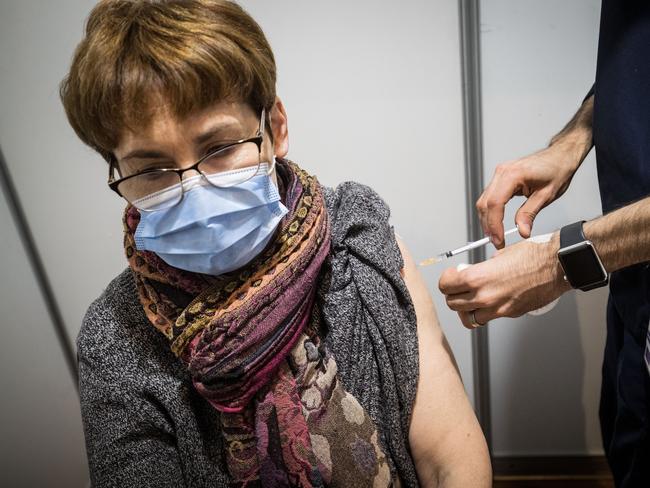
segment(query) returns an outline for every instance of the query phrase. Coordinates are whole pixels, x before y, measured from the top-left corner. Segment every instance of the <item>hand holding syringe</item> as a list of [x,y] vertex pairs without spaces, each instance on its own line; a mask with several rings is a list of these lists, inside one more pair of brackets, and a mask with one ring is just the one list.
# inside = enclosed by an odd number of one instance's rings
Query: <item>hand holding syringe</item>
[[[453,250],[444,252],[436,256],[432,257],[420,262],[420,266],[427,266],[432,265],[444,260],[471,250],[479,248],[490,243],[490,237],[485,237],[485,238],[472,242]],[[529,315],[541,315],[551,310],[556,305],[560,298],[558,298],[548,304],[538,309],[528,312]],[[537,243],[544,243],[549,241],[552,234],[547,234],[528,238],[529,241]],[[504,237],[518,232],[518,228],[516,227],[505,232]],[[470,266],[465,263],[461,263],[456,267],[460,271]]]

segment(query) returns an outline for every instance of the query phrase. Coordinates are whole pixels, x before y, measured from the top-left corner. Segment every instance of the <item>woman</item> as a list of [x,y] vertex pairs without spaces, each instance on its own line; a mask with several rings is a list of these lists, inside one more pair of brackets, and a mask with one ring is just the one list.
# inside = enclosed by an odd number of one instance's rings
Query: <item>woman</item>
[[275,92],[275,65],[272,51],[257,23],[236,4],[223,0],[168,1],[118,0],[100,2],[92,12],[60,93],[69,119],[80,138],[104,156],[109,166],[109,186],[128,202],[124,215],[124,246],[129,265],[89,308],[78,337],[81,405],[93,486],[345,486],[490,486],[490,467],[484,438],[469,404],[425,286],[403,244],[398,242],[388,222],[389,209],[371,189],[351,182],[329,190],[288,159],[287,113]]

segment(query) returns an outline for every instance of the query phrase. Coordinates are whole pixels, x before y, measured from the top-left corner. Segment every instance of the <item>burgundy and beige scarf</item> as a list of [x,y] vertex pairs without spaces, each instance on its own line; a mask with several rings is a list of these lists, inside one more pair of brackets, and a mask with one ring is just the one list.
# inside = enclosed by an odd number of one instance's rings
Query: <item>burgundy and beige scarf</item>
[[330,250],[330,230],[322,190],[316,179],[289,161],[278,160],[278,183],[289,211],[282,221],[272,242],[262,254],[242,269],[219,277],[214,277],[188,272],[169,266],[153,253],[136,249],[133,235],[139,221],[139,212],[133,207],[127,207],[124,218],[126,255],[134,273],[140,301],[150,322],[169,339],[171,349],[187,366],[197,391],[220,413],[228,469],[235,486],[355,486],[389,486],[398,480],[392,480],[386,457],[380,446],[376,427],[358,401],[344,390],[338,378],[335,359],[320,341],[319,313],[315,304],[315,292],[321,267]]

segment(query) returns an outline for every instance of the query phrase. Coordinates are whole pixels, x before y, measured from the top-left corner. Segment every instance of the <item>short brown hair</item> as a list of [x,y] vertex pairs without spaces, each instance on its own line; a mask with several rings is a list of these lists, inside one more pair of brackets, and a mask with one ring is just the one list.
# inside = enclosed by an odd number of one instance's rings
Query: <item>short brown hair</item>
[[69,73],[61,83],[60,94],[68,119],[81,140],[96,150],[109,161],[122,130],[149,123],[156,102],[161,95],[176,116],[181,117],[222,100],[247,102],[254,110],[270,109],[275,101],[276,67],[272,50],[259,25],[236,3],[225,0],[102,0],[94,7],[87,21],[84,37],[76,49]]

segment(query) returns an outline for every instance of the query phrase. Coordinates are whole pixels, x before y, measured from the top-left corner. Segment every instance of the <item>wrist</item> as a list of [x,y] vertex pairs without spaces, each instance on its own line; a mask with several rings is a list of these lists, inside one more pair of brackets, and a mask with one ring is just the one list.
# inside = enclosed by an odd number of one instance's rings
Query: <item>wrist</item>
[[570,157],[571,164],[577,169],[590,151],[593,145],[593,130],[592,125],[594,102],[594,95],[583,101],[580,108],[566,126],[556,135],[552,139],[549,145],[550,147],[561,146],[567,153]]
[[625,266],[623,258],[627,253],[618,252],[611,246],[607,245],[607,237],[606,226],[603,226],[602,219],[595,219],[597,220],[588,221],[583,224],[583,231],[586,238],[591,241],[603,264],[606,270],[610,273],[619,269]]
[[566,163],[573,172],[577,170],[586,157],[593,145],[592,134],[591,128],[582,127],[573,129],[571,132],[564,134],[560,137],[554,138],[549,145],[549,149],[560,152],[562,160]]
[[547,247],[547,258],[549,277],[550,281],[552,282],[555,289],[561,294],[572,289],[572,288],[568,281],[566,280],[564,271],[558,257],[558,252],[560,248],[560,235],[559,231],[555,231],[552,235]]
[[650,262],[650,213],[650,197],[641,200],[616,210],[584,224],[583,231],[586,237],[591,241],[599,256],[605,269],[611,273],[626,267],[640,263]]

